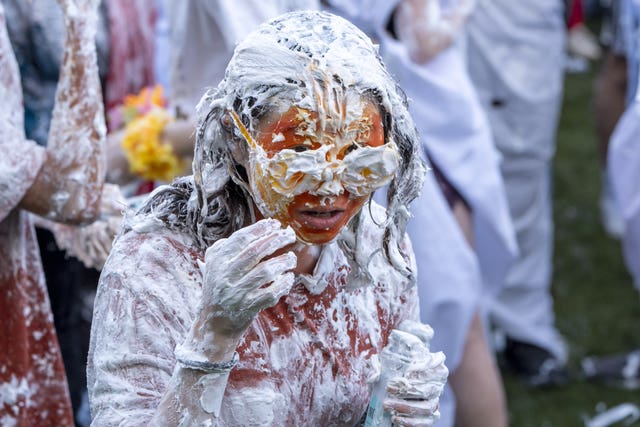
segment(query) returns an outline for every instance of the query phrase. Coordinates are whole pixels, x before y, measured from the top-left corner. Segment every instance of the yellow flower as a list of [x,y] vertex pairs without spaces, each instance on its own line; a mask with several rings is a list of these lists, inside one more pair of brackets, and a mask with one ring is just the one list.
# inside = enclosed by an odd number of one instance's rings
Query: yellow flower
[[164,127],[173,119],[164,109],[156,107],[144,115],[134,119],[126,127],[125,134],[121,143],[132,172],[148,180],[170,181],[177,176],[182,168],[182,161],[174,154],[171,145],[161,143],[161,137]]
[[158,85],[155,85],[150,96],[150,101],[151,105],[160,107],[164,107],[166,103],[165,104],[165,100],[163,96],[163,88],[161,85],[157,84]]
[[125,96],[123,103],[124,107],[133,107],[144,110],[149,109],[154,106],[159,107],[164,107],[166,103],[163,96],[163,89],[161,85],[156,84],[153,88],[145,87],[137,94],[129,94]]

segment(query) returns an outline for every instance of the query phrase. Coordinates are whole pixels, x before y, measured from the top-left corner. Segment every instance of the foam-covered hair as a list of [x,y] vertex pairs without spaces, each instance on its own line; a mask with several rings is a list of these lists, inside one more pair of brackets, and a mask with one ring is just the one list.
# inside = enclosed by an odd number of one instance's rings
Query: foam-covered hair
[[[408,112],[405,95],[387,71],[375,47],[367,36],[343,18],[325,12],[300,11],[284,14],[261,26],[236,47],[223,80],[218,86],[207,91],[198,106],[198,125],[193,170],[193,189],[185,182],[176,182],[168,193],[190,195],[185,214],[162,219],[181,229],[186,225],[194,233],[199,244],[204,248],[253,221],[253,206],[244,169],[234,159],[238,152],[246,154],[246,142],[229,120],[229,112],[235,112],[249,131],[254,135],[262,115],[278,107],[294,105],[316,111],[322,111],[321,103],[337,99],[350,92],[369,98],[379,106],[383,119],[386,143],[395,144],[400,155],[398,172],[388,188],[387,219],[385,223],[385,252],[396,268],[407,271],[408,265],[398,265],[398,244],[403,237],[409,214],[408,205],[418,194],[422,185],[425,170],[418,152],[419,141],[414,124]],[[358,227],[361,216],[357,216],[347,226],[354,232],[341,234],[356,236],[339,243],[354,259],[358,258]],[[146,209],[158,212],[162,195],[158,191],[156,203]],[[366,260],[356,262],[363,268]],[[365,209],[360,215],[368,214]]]

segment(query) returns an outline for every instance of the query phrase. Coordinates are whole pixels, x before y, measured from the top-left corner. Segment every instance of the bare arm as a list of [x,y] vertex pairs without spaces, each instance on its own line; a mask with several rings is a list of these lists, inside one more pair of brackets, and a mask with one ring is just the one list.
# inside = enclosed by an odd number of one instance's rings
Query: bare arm
[[71,223],[81,223],[93,221],[98,214],[105,171],[104,148],[105,127],[101,89],[98,75],[95,40],[98,0],[58,0],[64,12],[67,30],[62,64],[45,159],[36,179],[21,201],[21,207],[52,220]]
[[3,4],[0,1],[0,138],[0,202],[0,220],[4,220],[18,205],[36,178],[37,173],[45,159],[45,149],[34,142],[25,140],[22,90],[18,66],[6,28],[6,22]]
[[[124,130],[120,130],[110,133],[107,137],[107,150],[106,154],[107,162],[107,181],[121,185],[125,184],[132,180],[135,176],[130,171],[129,164],[126,158],[121,145],[124,134]],[[163,143],[171,145],[175,154],[182,159],[186,160],[192,158],[194,149],[195,139],[195,124],[188,120],[180,119],[167,124],[163,131],[161,138]],[[185,174],[191,173],[184,170]],[[190,161],[188,163],[190,171]]]
[[82,226],[72,225],[51,221],[35,215],[33,217],[35,225],[49,230],[53,233],[58,247],[66,251],[67,256],[72,256],[78,259],[88,268],[102,269],[112,247],[113,240],[120,230],[123,218],[123,213],[127,208],[127,202],[121,192],[119,187],[113,184],[105,184],[103,189],[100,206],[100,214],[98,219],[92,223]]
[[405,44],[414,62],[419,63],[426,63],[451,46],[462,29],[475,4],[475,0],[458,0],[452,9],[445,12],[441,9],[440,0],[403,0],[396,8],[394,18],[394,27],[399,39]]

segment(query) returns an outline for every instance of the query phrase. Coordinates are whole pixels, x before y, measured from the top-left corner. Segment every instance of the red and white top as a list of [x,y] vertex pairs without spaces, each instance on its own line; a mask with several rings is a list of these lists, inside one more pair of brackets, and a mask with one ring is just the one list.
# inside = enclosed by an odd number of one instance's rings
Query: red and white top
[[[356,424],[365,412],[370,394],[367,378],[371,373],[370,358],[385,346],[390,331],[406,319],[418,320],[416,284],[401,275],[386,261],[381,251],[382,230],[372,222],[365,205],[362,224],[364,249],[371,257],[372,282],[362,287],[349,287],[350,268],[347,258],[335,242],[324,246],[313,275],[299,277],[291,292],[272,307],[261,312],[248,329],[237,349],[241,361],[231,372],[222,403],[221,425],[338,425]],[[89,358],[88,379],[92,412],[96,425],[146,425],[153,415],[167,387],[176,366],[174,348],[183,342],[195,317],[201,294],[202,277],[197,261],[203,257],[189,238],[151,222],[139,224],[118,239],[103,271],[96,300]],[[413,256],[408,239],[404,248]]]

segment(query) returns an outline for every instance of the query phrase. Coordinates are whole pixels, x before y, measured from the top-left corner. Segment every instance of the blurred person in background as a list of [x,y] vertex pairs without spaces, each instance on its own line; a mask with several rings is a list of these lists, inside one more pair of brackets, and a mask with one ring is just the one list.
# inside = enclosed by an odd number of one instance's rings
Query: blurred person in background
[[[620,212],[623,223],[621,238],[624,259],[636,289],[640,291],[640,146],[639,142],[640,127],[640,0],[622,0],[620,4],[619,25],[623,32],[628,68],[627,105],[611,136],[608,152],[607,173],[618,212]],[[632,390],[640,389],[640,349],[635,349],[612,355],[588,357],[582,361],[583,372],[587,379]]]
[[531,0],[514,2],[510,0],[479,0],[468,22],[469,46],[468,50],[469,70],[492,129],[494,142],[502,156],[501,169],[520,253],[508,274],[506,284],[490,302],[489,311],[492,324],[505,335],[504,357],[509,366],[517,372],[525,383],[532,386],[541,386],[563,384],[568,380],[567,351],[564,341],[556,328],[551,290],[553,241],[551,162],[555,153],[556,133],[562,97],[566,26],[563,0]]
[[[104,261],[110,242],[115,234],[117,220],[110,224],[100,221],[89,227],[67,227],[41,219],[36,219],[36,230],[51,307],[65,367],[74,414],[78,414],[84,396],[86,403],[86,356],[88,349],[93,299],[99,276],[99,268]],[[17,59],[24,98],[24,129],[26,137],[43,147],[47,145],[63,58],[65,35],[65,17],[55,0],[2,0],[6,11],[8,34]],[[104,88],[105,112],[119,104],[127,95],[153,83],[153,74],[154,22],[155,8],[147,0],[99,0],[97,19],[93,24],[100,86]],[[125,205],[116,189],[108,186],[100,214],[118,217]],[[91,248],[97,229],[103,234],[99,242]],[[108,161],[107,176],[113,177],[114,169]],[[84,424],[89,412],[85,412]],[[100,248],[97,253],[91,249]]]
[[603,60],[595,81],[594,113],[596,132],[598,143],[598,158],[601,170],[600,209],[601,219],[605,230],[611,237],[620,238],[624,227],[622,217],[615,199],[607,170],[607,159],[609,142],[616,125],[627,105],[627,66],[625,40],[621,18],[621,0],[608,0],[604,6],[601,33],[601,41],[604,47]]
[[487,338],[484,297],[501,288],[507,270],[517,251],[499,167],[499,160],[487,121],[466,69],[464,24],[473,7],[473,1],[421,1],[377,2],[335,0],[327,2],[332,8],[356,23],[380,43],[381,54],[405,91],[421,137],[421,154],[431,165],[422,193],[411,205],[412,219],[408,225],[419,267],[418,283],[422,321],[431,324],[437,332],[431,347],[445,352],[451,372],[449,383],[440,403],[442,416],[439,423],[444,426],[507,426],[506,401],[499,372]]
[[75,224],[91,222],[99,216],[104,179],[104,147],[105,127],[101,92],[94,41],[97,25],[97,0],[59,0],[63,39],[60,45],[61,55],[58,89],[42,88],[42,96],[50,94],[55,100],[50,106],[51,125],[46,137],[46,148],[25,136],[25,113],[19,68],[4,24],[17,24],[15,15],[5,15],[4,3],[0,3],[0,99],[0,144],[3,154],[0,158],[0,290],[0,313],[3,325],[0,332],[0,424],[8,426],[70,426],[74,423],[68,388],[37,243],[32,214],[43,216],[49,220]]

